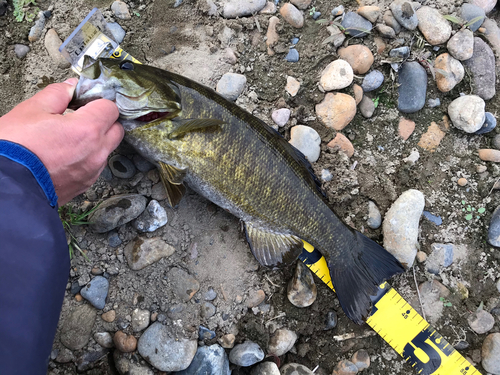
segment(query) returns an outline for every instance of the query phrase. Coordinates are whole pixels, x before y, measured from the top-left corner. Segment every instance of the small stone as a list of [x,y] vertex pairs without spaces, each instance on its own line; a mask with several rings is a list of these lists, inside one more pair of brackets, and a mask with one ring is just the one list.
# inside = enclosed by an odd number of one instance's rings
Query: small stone
[[384,76],[381,71],[378,70],[374,70],[369,73],[363,78],[363,82],[360,87],[362,87],[364,92],[367,92],[372,91],[377,89],[381,86],[384,81]]
[[265,292],[261,289],[260,289],[255,291],[256,290],[251,291],[245,302],[248,308],[252,308],[257,306],[261,304],[265,299]]
[[216,307],[211,303],[206,301],[201,304],[201,316],[207,319],[215,315],[216,311]]
[[405,118],[401,118],[399,122],[398,131],[401,138],[406,141],[408,139],[415,129],[415,122],[411,120],[409,120]]
[[223,17],[228,19],[253,15],[263,9],[266,5],[267,1],[265,0],[255,0],[243,1],[235,0],[231,0],[226,2],[223,9]]
[[57,67],[64,69],[69,68],[71,64],[65,59],[59,51],[59,47],[61,46],[62,42],[57,33],[54,29],[49,29],[45,35],[44,45],[48,53]]
[[280,13],[283,17],[287,23],[288,23],[295,28],[302,28],[304,24],[304,19],[303,15],[293,4],[289,3],[285,3],[280,9]]
[[292,97],[296,96],[297,93],[300,88],[300,82],[295,79],[294,77],[288,76],[287,77],[287,81],[286,90]]
[[485,37],[497,56],[500,56],[500,29],[496,21],[492,19],[487,19],[483,22],[483,27],[478,30],[479,32],[482,28]]
[[90,226],[92,230],[98,233],[105,233],[134,219],[140,215],[145,210],[147,200],[144,196],[137,194],[125,194],[114,196],[101,203],[94,213],[90,215],[89,220],[92,224]]
[[331,12],[334,17],[342,15],[344,13],[345,9],[343,5],[338,5],[340,6],[335,7]]
[[476,168],[476,172],[480,174],[485,172],[487,171],[487,167],[484,165],[477,165]]
[[425,218],[433,223],[438,226],[442,224],[442,218],[439,216],[434,215],[427,211],[423,211],[423,215]]
[[177,298],[184,302],[188,302],[198,290],[199,290],[200,286],[199,282],[185,271],[179,268],[175,267],[167,272],[167,277],[172,286],[172,290]]
[[161,182],[154,184],[151,190],[151,198],[155,200],[160,201],[164,200],[167,198],[167,194],[163,183]]
[[109,285],[109,281],[105,278],[101,276],[97,276],[89,282],[80,292],[82,296],[98,309],[103,309],[105,305],[105,301],[108,293]]
[[313,13],[312,17],[315,21],[316,20],[321,16],[321,12],[316,11],[316,12]]
[[354,353],[351,359],[351,362],[357,367],[359,371],[362,371],[370,366],[370,357],[367,351],[363,349],[360,349]]
[[208,301],[212,301],[217,297],[217,293],[211,288],[206,292],[205,292],[203,296],[204,300]]
[[124,353],[127,353],[135,351],[137,347],[137,339],[132,335],[128,335],[125,333],[121,331],[117,331],[114,336],[113,340],[115,345],[118,350]]
[[308,8],[311,4],[312,0],[290,0],[290,4],[291,3],[294,5],[299,9],[304,10]]
[[291,128],[290,136],[291,138],[289,142],[291,144],[304,154],[307,160],[312,163],[317,161],[319,157],[320,153],[320,147],[321,139],[318,133],[313,128],[306,126],[302,125],[298,125]]
[[288,284],[287,293],[288,300],[296,307],[306,307],[311,305],[316,300],[317,294],[317,290],[312,273],[302,262],[298,262],[294,275]]
[[354,375],[358,373],[358,369],[356,365],[353,363],[347,360],[340,360],[342,361],[338,362],[332,373],[332,375]]
[[500,162],[500,151],[491,149],[479,149],[478,152],[480,159],[484,161],[499,162]]
[[358,107],[363,117],[367,118],[371,118],[373,115],[375,111],[375,105],[372,99],[365,95],[359,104]]
[[383,223],[384,245],[385,249],[395,256],[405,267],[409,268],[412,266],[417,250],[419,221],[425,205],[425,199],[423,194],[419,190],[410,189],[401,194],[386,213]]
[[123,41],[126,34],[125,30],[117,23],[115,22],[109,22],[108,21],[107,26],[111,32],[114,40],[119,44]]
[[290,109],[286,108],[279,108],[281,109],[274,110],[271,115],[272,119],[277,125],[281,127],[285,125],[288,121],[290,117],[291,112]]
[[410,48],[406,46],[402,46],[404,47],[400,47],[392,49],[389,53],[390,57],[396,57],[402,59],[406,59],[409,57],[410,53]]
[[200,341],[207,340],[211,340],[215,338],[216,337],[216,333],[213,331],[208,329],[208,328],[201,326],[199,326],[198,337],[198,338]]
[[338,26],[331,24],[333,25],[327,26],[327,31],[328,31],[330,35],[331,43],[333,43],[334,47],[340,47],[344,42],[346,38],[345,34]]
[[344,27],[345,31],[349,35],[353,37],[363,37],[367,35],[371,31],[373,27],[371,22],[354,12],[347,12],[344,16],[342,22],[342,27]]
[[357,12],[358,14],[373,23],[375,23],[380,15],[380,8],[377,6],[363,6],[359,8],[358,7]]
[[454,126],[463,131],[469,133],[473,133],[481,128],[485,121],[485,103],[483,99],[475,95],[464,95],[452,101],[448,107],[448,114]]
[[230,375],[231,371],[229,367],[229,362],[228,357],[223,348],[216,344],[212,345],[198,347],[195,355],[191,363],[187,369],[174,373],[177,375]]
[[495,129],[497,123],[496,119],[492,113],[486,111],[485,116],[485,121],[481,128],[477,131],[476,130],[475,134],[485,134],[490,132]]
[[297,339],[297,334],[294,332],[287,329],[278,329],[274,334],[269,341],[269,352],[277,356],[281,356],[287,353],[294,345]]
[[152,264],[165,257],[169,257],[175,252],[175,248],[163,241],[160,237],[148,238],[143,238],[139,237],[125,246],[124,253],[125,257],[130,268],[135,271],[140,270]]
[[471,3],[480,7],[487,13],[491,12],[497,3],[497,0],[472,0]]
[[329,311],[325,319],[325,328],[322,330],[330,330],[336,327],[337,325],[338,320],[338,316],[336,312],[334,311]]
[[344,152],[348,157],[352,157],[354,154],[354,147],[348,138],[343,135],[344,134],[338,133],[337,133],[334,139],[330,141],[327,145],[328,147],[333,148],[337,148]]
[[391,10],[388,10],[384,13],[383,18],[383,22],[394,30],[396,34],[400,34],[399,33],[401,30],[401,26],[394,16]]
[[[419,285],[419,290],[421,298],[421,302],[428,321],[432,324],[436,323],[442,315],[444,309],[444,305],[441,298],[445,298],[449,296],[450,292],[443,284],[436,280],[432,280],[423,283]],[[415,306],[419,306],[420,305],[417,298]],[[417,310],[420,311],[420,307],[417,307]]]
[[500,333],[492,333],[487,336],[483,342],[482,349],[482,361],[481,363],[485,371],[494,374],[500,374]]
[[62,344],[71,350],[77,350],[81,349],[86,345],[90,339],[96,316],[96,310],[88,304],[84,304],[76,307],[64,320],[61,329],[60,340]]
[[17,58],[22,59],[26,56],[29,51],[30,53],[30,47],[22,44],[15,44],[14,49],[15,55],[16,53]]
[[354,117],[356,113],[356,102],[351,96],[341,93],[327,93],[323,101],[316,105],[315,109],[320,121],[326,126],[339,131],[346,127]]
[[94,363],[98,361],[107,355],[110,350],[103,348],[102,349],[94,351],[85,352],[76,359],[75,363],[77,366],[77,371],[80,373],[89,370],[94,367]]
[[244,89],[247,81],[246,77],[244,75],[235,73],[227,73],[222,76],[217,85],[216,91],[230,101],[234,101],[240,96]]
[[390,27],[386,25],[382,24],[377,24],[375,28],[381,36],[389,39],[393,39],[396,38],[396,34],[394,30]]
[[418,251],[416,255],[416,260],[420,263],[421,263],[425,262],[427,258],[427,254],[426,253],[422,251]]
[[435,152],[441,141],[444,137],[446,133],[440,129],[440,127],[433,121],[429,127],[428,126],[427,132],[423,134],[418,144],[422,148],[430,152]]
[[277,25],[280,23],[279,17],[273,16],[269,19],[268,31],[267,29],[266,38],[266,43],[268,55],[274,55],[275,51],[271,48],[279,41],[279,36],[276,30]]
[[114,321],[116,317],[116,313],[115,310],[111,310],[107,312],[102,314],[101,317],[103,320],[110,323]]
[[353,69],[347,61],[340,59],[338,59],[329,64],[321,73],[320,84],[325,91],[338,90],[344,88],[348,86],[352,83],[353,77]]
[[[488,241],[491,245],[496,247],[500,247],[500,206],[497,206],[497,207],[494,211],[491,217],[488,232]],[[497,156],[500,161],[500,151],[495,151],[498,153]]]
[[150,320],[150,312],[147,310],[143,310],[137,308],[133,310],[132,314],[132,318],[131,325],[134,332],[139,332],[147,328],[149,324]]
[[118,247],[120,244],[121,246],[122,241],[116,231],[112,231],[108,233],[108,245],[111,247]]
[[322,181],[328,182],[326,181],[331,181],[333,177],[332,173],[328,170],[327,169],[323,169],[321,172],[321,177]]
[[418,111],[424,107],[425,103],[427,87],[427,74],[424,68],[417,62],[413,60],[413,62],[404,62],[399,72],[399,83],[400,85],[398,89],[399,96],[398,101],[398,108],[401,112],[408,113],[413,113]]
[[286,364],[280,368],[280,374],[283,375],[314,375],[314,373],[306,367],[303,365],[295,363],[288,363]]
[[471,72],[473,80],[473,92],[484,100],[488,100],[494,97],[496,92],[495,87],[496,76],[495,69],[495,57],[491,48],[481,38],[476,37],[474,38],[473,57],[462,62]]
[[432,99],[432,98],[427,100],[427,106],[430,108],[434,108],[440,106],[441,103],[439,98]]
[[461,17],[467,24],[474,19],[481,17],[473,23],[468,25],[468,29],[469,29],[473,32],[477,31],[483,22],[485,18],[485,10],[480,7],[476,5],[468,3],[464,3],[461,7]]
[[367,225],[372,229],[378,229],[382,223],[382,219],[381,214],[378,208],[374,202],[370,201],[368,203],[368,216]]
[[146,208],[143,212],[133,223],[134,228],[141,232],[153,232],[163,226],[166,225],[168,220],[166,210],[155,200],[151,200]]
[[436,45],[446,43],[450,38],[452,29],[450,24],[441,14],[437,9],[428,6],[424,6],[419,9],[416,12],[418,19],[418,27],[428,42],[432,45]]
[[111,4],[111,9],[116,17],[123,20],[127,20],[131,19],[131,16],[129,11],[128,6],[125,2],[119,1],[114,1],[112,5]]
[[116,177],[123,178],[130,178],[134,176],[136,172],[136,169],[134,165],[131,160],[130,160],[124,156],[120,155],[115,155],[109,159],[108,164],[112,172]]
[[251,375],[280,375],[280,371],[277,365],[273,362],[264,362],[255,366],[252,370],[250,374]]
[[299,52],[294,48],[290,48],[288,53],[285,58],[286,61],[291,62],[298,62],[299,60]]
[[420,157],[420,153],[415,149],[413,149],[408,157],[407,157],[402,160],[406,163],[409,163],[413,164],[417,162]]
[[40,39],[41,36],[45,26],[46,21],[46,17],[42,11],[41,10],[38,14],[38,19],[35,23],[31,28],[28,36],[28,40],[32,43]]
[[229,358],[230,362],[236,365],[244,367],[248,367],[254,364],[263,360],[265,355],[259,345],[255,343],[250,341],[245,342],[237,345],[231,350],[229,354]]
[[7,0],[0,0],[0,16],[4,16],[7,11],[7,9],[8,5]]
[[374,61],[374,57],[372,53],[369,48],[363,45],[360,44],[356,45],[351,45],[347,47],[338,49],[338,54],[341,59],[347,61],[352,68],[352,71],[356,74],[365,74],[369,70],[372,65]]
[[469,325],[473,331],[478,334],[482,334],[486,333],[492,329],[495,323],[495,319],[491,314],[484,310],[479,310],[470,315],[467,320]]
[[363,97],[363,90],[360,85],[354,84],[353,86],[354,96],[356,103],[357,106],[361,101]]
[[74,361],[75,358],[73,352],[70,350],[66,348],[61,348],[56,358],[55,357],[55,362],[62,363],[68,363]]
[[400,25],[409,30],[414,30],[417,28],[419,20],[415,11],[412,3],[406,0],[396,0],[391,3],[390,8],[394,17]]
[[267,1],[266,5],[260,12],[260,14],[275,14],[277,10],[276,5],[275,3],[271,1]]
[[443,53],[437,57],[435,61],[434,66],[436,70],[436,81],[438,89],[442,92],[447,92],[452,90],[457,84],[461,82],[465,75],[465,71],[462,65],[458,60],[454,58],[448,53]]
[[465,186],[467,184],[467,180],[464,178],[459,178],[457,182],[459,186]]
[[140,172],[145,173],[155,169],[155,165],[150,162],[138,154],[137,154],[133,156],[133,162],[135,166]]
[[109,332],[95,332],[93,336],[94,340],[100,345],[104,348],[113,348],[114,346],[113,338]]
[[452,264],[453,260],[454,248],[453,244],[445,244],[435,243],[431,245],[431,254],[427,258],[425,266],[427,271],[436,275],[437,275],[441,272],[443,268],[447,268]]
[[233,334],[225,334],[227,335],[222,336],[220,340],[221,345],[222,347],[227,349],[231,349],[234,347],[235,339],[235,335]]
[[120,375],[154,375],[153,370],[146,365],[141,365],[136,362],[133,358],[137,359],[137,357],[134,353],[133,355],[122,353],[116,349],[113,353],[114,366]]

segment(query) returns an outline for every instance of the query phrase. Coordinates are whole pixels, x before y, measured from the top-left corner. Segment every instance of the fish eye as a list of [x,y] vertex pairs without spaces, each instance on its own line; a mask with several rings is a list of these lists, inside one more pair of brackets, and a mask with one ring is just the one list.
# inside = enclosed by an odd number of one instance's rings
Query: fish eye
[[120,69],[125,70],[134,70],[134,64],[129,61],[125,61],[120,64]]

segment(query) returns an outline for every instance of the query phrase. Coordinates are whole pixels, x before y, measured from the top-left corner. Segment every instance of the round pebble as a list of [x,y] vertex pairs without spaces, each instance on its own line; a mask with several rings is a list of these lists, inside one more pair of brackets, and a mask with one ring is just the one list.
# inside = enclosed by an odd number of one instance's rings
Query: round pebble
[[428,98],[427,105],[430,108],[434,108],[440,106],[441,103],[439,98],[431,99],[433,98],[429,99]]
[[412,2],[405,0],[396,0],[391,3],[390,8],[394,17],[400,25],[409,30],[414,30],[417,28],[419,20],[413,6]]
[[492,113],[490,112],[486,112],[485,115],[485,121],[481,128],[477,131],[476,130],[475,134],[485,134],[491,132],[494,128],[495,130],[496,124],[497,124],[496,119]]
[[277,356],[281,356],[290,351],[294,345],[297,339],[297,334],[291,330],[285,329],[278,329],[270,339],[268,344],[269,348],[269,352]]
[[320,147],[321,139],[318,133],[313,128],[306,126],[302,125],[298,125],[291,128],[290,136],[291,138],[289,142],[291,144],[300,151],[302,152],[308,161],[312,163],[317,161],[319,157],[320,153]]
[[122,331],[117,331],[114,336],[113,340],[115,345],[118,350],[124,353],[127,353],[135,351],[137,347],[137,339],[132,335],[128,335]]
[[169,257],[175,252],[175,248],[158,237],[152,238],[137,238],[136,240],[132,241],[125,247],[124,252],[125,257],[129,266],[133,270],[140,270],[152,264],[165,257]]
[[304,24],[304,19],[303,15],[293,4],[289,3],[285,3],[280,9],[280,13],[283,17],[287,23],[289,23],[292,27],[297,28],[302,28]]
[[114,345],[113,338],[109,332],[95,332],[93,336],[94,340],[100,345],[105,348],[110,348],[114,347]]
[[144,196],[137,194],[125,194],[123,195],[117,195],[104,201],[88,219],[92,223],[90,227],[97,233],[105,233],[136,218],[145,210],[147,200]]
[[394,30],[390,27],[386,25],[382,24],[377,24],[376,27],[376,29],[381,36],[385,38],[392,39],[396,38],[396,34]]
[[416,12],[418,19],[418,27],[425,38],[431,45],[436,45],[445,43],[450,39],[452,28],[450,24],[441,14],[438,9],[427,6],[424,6],[419,9]]
[[240,366],[244,367],[248,367],[253,365],[263,360],[265,355],[259,345],[251,341],[247,341],[237,345],[230,351],[229,356],[229,361],[234,364]]
[[327,145],[328,147],[333,148],[337,148],[344,152],[348,157],[352,157],[354,154],[354,147],[348,138],[343,135],[344,134],[338,133],[337,133],[334,139],[330,141]]
[[371,22],[366,19],[358,14],[354,12],[347,12],[344,16],[341,24],[345,31],[349,36],[358,37],[363,37],[367,35],[371,31],[373,27]]
[[356,365],[350,361],[346,360],[340,360],[342,361],[338,362],[332,373],[332,375],[354,375],[358,373],[358,369]]
[[473,55],[470,59],[463,61],[464,65],[470,70],[473,79],[473,93],[485,100],[488,100],[494,97],[496,92],[495,87],[496,74],[495,71],[495,58],[492,49],[480,37],[474,37]]
[[114,1],[112,5],[111,4],[111,9],[116,17],[123,20],[127,20],[131,19],[131,16],[129,11],[128,6],[125,2],[119,1]]
[[217,84],[216,91],[227,99],[231,101],[235,101],[239,97],[243,91],[246,85],[247,80],[245,76],[240,74],[234,73],[225,73],[221,78]]
[[132,318],[131,325],[134,332],[139,332],[145,329],[149,326],[150,320],[150,312],[147,310],[139,309],[137,308],[133,310],[132,314]]
[[143,212],[133,223],[134,228],[141,232],[153,232],[163,226],[166,225],[168,220],[166,210],[155,200],[151,200],[146,208]]
[[346,94],[340,93],[327,93],[323,101],[316,105],[315,109],[320,121],[326,126],[335,130],[339,131],[349,124],[356,114],[356,102],[354,98]]
[[325,326],[324,330],[330,330],[336,327],[337,325],[338,320],[338,316],[336,312],[334,311],[329,311],[325,319]]
[[207,340],[211,340],[215,338],[216,337],[216,333],[213,331],[208,329],[208,328],[201,326],[199,326],[198,338],[200,341]]
[[443,53],[437,57],[435,61],[434,66],[436,70],[436,82],[438,89],[442,92],[447,92],[452,90],[457,84],[461,82],[465,75],[465,72],[464,68],[460,62],[447,53]]
[[116,313],[115,310],[111,310],[107,312],[102,314],[101,317],[103,320],[110,323],[114,321],[116,317]]
[[478,334],[482,334],[486,333],[492,329],[495,323],[495,319],[491,314],[484,310],[479,310],[470,315],[467,320],[469,325],[473,331]]
[[339,16],[343,14],[345,10],[344,6],[342,5],[338,5],[340,6],[335,7],[331,12],[333,16]]
[[250,374],[251,375],[280,375],[280,371],[278,367],[274,362],[271,362],[267,361],[269,362],[264,362],[257,365],[253,368]]
[[447,48],[450,54],[456,59],[461,61],[469,59],[473,56],[474,37],[472,31],[466,28],[455,33],[449,40],[447,44]]
[[55,65],[62,69],[69,68],[71,64],[65,59],[59,51],[59,47],[61,46],[62,42],[57,33],[54,29],[49,29],[45,35],[44,44],[47,51]]
[[403,63],[400,71],[399,72],[399,83],[400,85],[398,89],[399,96],[398,101],[398,108],[401,112],[408,113],[413,113],[418,111],[424,107],[425,103],[427,87],[427,74],[424,68],[417,62],[413,61],[414,62],[407,62]]
[[353,70],[350,64],[346,61],[341,59],[337,59],[326,66],[326,67],[321,74],[320,84],[325,91],[339,90],[348,86],[352,83],[353,79]]
[[134,176],[136,172],[136,169],[134,165],[131,160],[124,156],[120,155],[115,155],[109,159],[108,164],[114,176],[121,178],[130,178]]
[[42,11],[40,11],[38,15],[39,18],[37,19],[35,23],[31,28],[28,36],[28,40],[33,43],[34,42],[40,39],[44,29],[46,21],[46,17]]
[[365,95],[362,99],[358,106],[359,110],[363,117],[367,118],[371,118],[373,115],[375,111],[375,105],[372,99]]
[[467,180],[464,178],[459,178],[457,182],[459,186],[465,186],[467,184]]
[[105,278],[101,276],[97,276],[89,282],[79,293],[94,306],[98,309],[103,309],[105,305],[106,298],[108,293],[109,285],[109,281]]
[[287,363],[280,368],[280,374],[283,375],[314,375],[314,373],[306,367],[303,365],[295,363]]
[[421,263],[425,262],[427,258],[427,254],[426,253],[422,251],[418,251],[416,255],[416,260],[420,263]]
[[187,369],[174,373],[177,375],[206,375],[204,374],[230,375],[229,362],[227,354],[221,346],[214,344],[214,345],[198,347],[195,355],[191,363]]
[[263,9],[266,5],[267,1],[263,0],[245,1],[232,0],[225,3],[222,14],[224,18],[235,18],[240,17],[249,16],[258,12]]
[[290,117],[291,112],[290,109],[286,108],[281,108],[273,111],[271,116],[273,121],[279,126],[284,126],[288,121]]
[[[496,247],[500,247],[500,206],[497,206],[491,217],[488,232],[488,241],[491,245]],[[499,153],[500,155],[500,151],[496,151]]]
[[[464,3],[461,7],[461,18],[468,24],[468,28],[473,32],[477,31],[483,22],[485,18],[485,13],[484,9],[476,5],[468,3]],[[479,17],[481,18],[471,24],[469,24],[472,20],[477,18]]]
[[367,351],[363,349],[360,349],[354,353],[351,359],[351,361],[358,369],[358,370],[362,371],[366,369],[370,366],[370,357]]
[[360,44],[356,45],[351,45],[347,47],[338,49],[338,54],[341,59],[347,61],[352,68],[352,71],[356,74],[365,74],[369,70],[372,65],[374,61],[374,57],[372,53],[369,48],[363,45]]
[[500,151],[491,149],[478,149],[478,154],[481,160],[486,161],[496,162],[500,162]]
[[217,297],[217,293],[213,290],[215,289],[210,288],[208,291],[203,294],[203,298],[207,301],[212,301]]
[[216,307],[211,303],[206,301],[201,304],[201,316],[205,318],[209,318],[215,315],[216,311]]
[[381,214],[378,208],[374,202],[370,201],[368,203],[368,216],[367,225],[372,229],[378,229],[382,223],[382,219]]
[[469,133],[473,133],[481,128],[485,121],[485,103],[483,99],[475,95],[464,95],[452,101],[448,107],[448,114],[454,126],[463,131]]
[[354,96],[356,103],[357,106],[361,101],[363,97],[363,90],[360,85],[354,84],[353,86]]
[[404,47],[400,47],[392,49],[389,53],[390,56],[399,58],[404,59],[408,58],[410,53],[410,48],[406,46],[402,46]]
[[481,354],[482,356],[482,361],[481,363],[485,371],[486,371],[492,374],[500,374],[500,333],[493,333],[488,335],[483,342]]
[[298,62],[299,60],[299,52],[294,48],[290,48],[288,53],[285,58],[286,61],[291,62]]
[[296,268],[294,275],[288,284],[287,293],[288,300],[296,307],[306,307],[311,305],[316,300],[317,294],[317,290],[312,273],[302,262],[298,262]]
[[111,247],[118,247],[122,242],[117,232],[116,231],[112,231],[108,233],[108,245]]
[[22,44],[15,44],[14,49],[15,55],[16,53],[17,58],[22,59],[26,56],[29,51],[30,53],[30,47]]
[[228,349],[234,348],[235,338],[234,334],[226,334],[220,338],[220,342],[222,347]]
[[245,302],[248,308],[252,308],[257,306],[261,304],[265,299],[265,292],[261,289],[257,290],[254,290],[250,292]]

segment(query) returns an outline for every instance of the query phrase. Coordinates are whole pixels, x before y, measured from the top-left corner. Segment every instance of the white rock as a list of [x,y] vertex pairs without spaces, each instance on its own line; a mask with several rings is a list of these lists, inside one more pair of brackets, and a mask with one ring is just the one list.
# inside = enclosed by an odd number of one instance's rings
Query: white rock
[[233,73],[227,73],[222,76],[217,85],[216,91],[227,99],[233,101],[237,99],[243,91],[245,87],[247,80],[245,76],[241,74]]
[[271,116],[274,122],[279,126],[284,126],[288,121],[290,117],[291,112],[290,109],[286,108],[281,108],[273,111]]
[[237,0],[230,0],[224,5],[223,12],[223,18],[233,18],[245,16],[249,16],[253,14],[258,12],[266,6],[266,0],[247,0],[243,1]]
[[116,17],[123,20],[127,20],[131,18],[130,12],[129,11],[128,6],[125,2],[119,1],[114,1],[112,5],[111,4],[111,9]]
[[297,334],[291,330],[285,329],[278,329],[275,333],[271,338],[269,342],[269,352],[277,356],[281,356],[288,352],[292,348],[295,343],[297,339]]
[[448,114],[454,126],[463,131],[469,133],[473,133],[481,128],[485,121],[485,103],[483,99],[475,95],[464,95],[452,101],[448,107]]
[[320,153],[320,147],[321,139],[319,135],[315,130],[310,127],[302,125],[298,125],[291,128],[291,138],[289,142],[290,143],[305,155],[305,156],[311,163],[317,161],[319,157]]
[[353,70],[350,64],[346,61],[341,59],[337,59],[328,65],[323,71],[320,80],[320,84],[325,91],[337,90],[342,89],[348,86],[352,83],[354,75]]

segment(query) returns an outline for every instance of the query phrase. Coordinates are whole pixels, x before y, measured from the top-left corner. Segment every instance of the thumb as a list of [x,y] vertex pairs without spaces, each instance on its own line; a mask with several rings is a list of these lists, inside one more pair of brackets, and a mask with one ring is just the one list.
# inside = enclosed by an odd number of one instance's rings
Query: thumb
[[31,106],[42,109],[44,111],[53,114],[62,114],[67,108],[69,103],[72,99],[78,79],[76,78],[71,78],[62,83],[51,84],[36,94],[26,102]]

